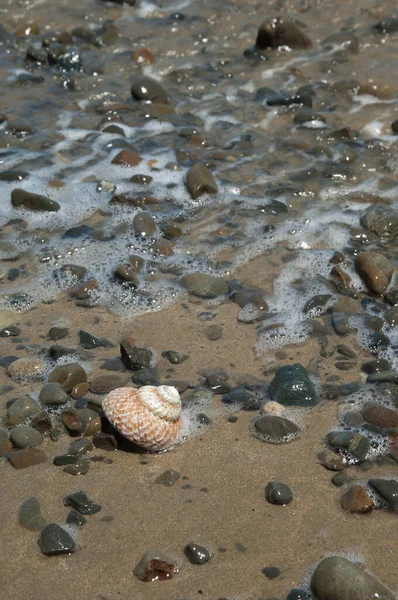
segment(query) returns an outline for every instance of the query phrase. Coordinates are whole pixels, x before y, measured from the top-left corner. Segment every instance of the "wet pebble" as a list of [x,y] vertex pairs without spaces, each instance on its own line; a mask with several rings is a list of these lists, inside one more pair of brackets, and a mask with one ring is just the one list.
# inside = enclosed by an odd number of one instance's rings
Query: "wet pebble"
[[28,426],[21,426],[11,430],[10,435],[10,439],[14,446],[18,448],[24,448],[35,447],[41,444],[43,440],[43,437],[41,433],[32,427]]
[[343,495],[341,499],[341,505],[344,510],[353,513],[366,513],[371,511],[374,506],[374,502],[373,501],[364,487],[360,485],[352,485]]
[[93,443],[96,448],[109,452],[117,450],[118,446],[117,440],[115,436],[111,434],[109,434],[102,432],[97,432],[93,437]]
[[78,461],[78,457],[74,454],[65,454],[54,457],[53,462],[54,466],[64,466],[74,464]]
[[172,350],[162,351],[162,356],[166,358],[172,364],[180,364],[186,360],[189,356],[185,354],[180,353]]
[[312,600],[312,598],[311,594],[302,589],[298,588],[293,588],[288,594],[286,598],[286,600]]
[[203,564],[209,561],[211,557],[210,551],[205,547],[199,545],[194,542],[189,542],[184,549],[185,556],[186,556],[190,563],[195,564]]
[[41,413],[41,408],[39,404],[28,396],[24,396],[18,398],[9,406],[7,411],[8,417],[7,421],[10,426],[17,425],[28,419],[33,417]]
[[355,266],[356,270],[367,287],[372,292],[376,294],[382,294],[387,288],[391,280],[393,272],[393,268],[389,260],[382,254],[374,252],[362,252],[355,260]]
[[45,196],[33,193],[20,189],[14,189],[11,193],[11,202],[14,207],[22,207],[30,210],[37,211],[54,212],[60,210],[60,205],[55,201],[50,199]]
[[65,404],[68,400],[68,396],[59,383],[54,382],[52,383],[48,383],[43,386],[39,394],[39,400],[41,404],[46,405],[60,405]]
[[174,558],[160,551],[150,550],[143,555],[134,567],[133,572],[136,577],[142,581],[148,582],[158,580],[167,580],[172,578],[177,571],[177,564]]
[[370,449],[370,442],[368,438],[356,432],[350,431],[334,431],[327,434],[327,441],[333,447],[345,449],[359,461],[364,461]]
[[90,391],[95,394],[107,394],[111,391],[117,388],[125,386],[129,380],[129,377],[112,374],[113,375],[102,375],[94,378],[90,384]]
[[394,596],[381,582],[354,563],[340,556],[328,556],[319,563],[312,576],[311,581],[311,589],[315,596],[320,600],[367,600],[371,598],[383,598],[383,600],[394,600]]
[[80,513],[84,515],[92,515],[98,513],[102,507],[90,499],[84,491],[78,491],[80,492],[75,492],[66,496],[63,501],[65,506],[70,506],[76,510]]
[[45,378],[46,366],[42,360],[33,358],[20,358],[7,367],[7,374],[15,381],[22,382],[39,381]]
[[398,481],[391,479],[392,480],[384,479],[370,479],[368,483],[371,487],[375,489],[378,494],[387,502],[388,508],[394,512],[398,512]]
[[267,579],[272,580],[278,577],[280,573],[280,569],[279,569],[276,567],[270,566],[272,567],[264,567],[261,571],[266,577]]
[[344,457],[332,451],[324,450],[319,453],[317,457],[320,464],[329,470],[335,471],[339,471],[343,470],[346,466],[345,464]]
[[49,375],[48,381],[52,383],[59,383],[65,392],[70,393],[77,384],[87,381],[87,376],[85,371],[81,365],[77,363],[71,363],[63,365],[54,368]]
[[50,340],[55,341],[62,339],[68,336],[69,334],[69,329],[64,327],[54,327],[56,326],[49,328],[48,334],[47,334]]
[[70,554],[76,550],[76,545],[70,534],[58,525],[53,523],[45,526],[41,532],[38,542],[42,553],[49,556],[59,554]]
[[39,501],[34,497],[30,497],[23,503],[19,510],[18,519],[19,524],[25,528],[34,531],[40,531],[46,525],[46,521],[42,515]]
[[153,356],[152,351],[146,348],[142,348],[135,346],[133,341],[129,338],[124,338],[120,344],[121,356],[122,360],[128,369],[135,371],[140,369],[149,367]]
[[76,510],[72,509],[68,514],[66,519],[66,523],[75,527],[80,528],[87,522],[87,519],[82,515],[78,512]]
[[293,422],[283,417],[276,416],[268,414],[257,418],[252,422],[251,432],[254,436],[264,441],[272,443],[280,443],[289,442],[297,438],[302,430]]
[[189,192],[194,200],[205,194],[214,194],[218,193],[218,187],[213,175],[206,165],[201,163],[197,163],[188,170],[186,177],[186,184]]
[[90,461],[85,459],[81,459],[74,463],[75,464],[70,464],[64,467],[63,471],[73,476],[84,475],[89,471],[90,465]]
[[78,457],[82,457],[88,454],[93,448],[93,442],[86,438],[81,438],[72,442],[69,448],[69,453],[76,455]]
[[302,365],[298,364],[284,366],[278,369],[270,386],[270,394],[273,399],[283,405],[288,406],[292,405],[303,406],[313,406],[317,404],[318,400],[315,388],[305,369]]
[[131,94],[134,99],[158,103],[167,104],[168,100],[167,92],[159,82],[147,76],[140,76],[135,78],[131,87]]
[[46,462],[47,458],[44,452],[36,448],[29,448],[31,449],[14,450],[8,454],[8,459],[12,465],[16,469],[21,469],[36,465],[41,463]]
[[287,46],[292,49],[306,49],[311,47],[312,43],[310,39],[302,30],[294,20],[285,16],[283,17],[278,17],[266,20],[260,25],[255,44],[258,49],[276,49]]
[[193,295],[203,298],[214,298],[218,296],[225,295],[228,293],[229,289],[228,283],[220,277],[199,273],[191,273],[184,276],[180,281],[181,285],[187,289]]
[[174,485],[178,480],[180,476],[179,472],[173,469],[168,469],[161,474],[155,479],[155,483],[158,484],[168,487]]
[[87,349],[92,349],[103,346],[103,344],[102,340],[101,340],[90,333],[86,331],[80,329],[79,334],[79,345],[84,348]]
[[265,489],[265,496],[267,501],[272,504],[283,505],[289,504],[293,499],[293,495],[291,490],[289,486],[284,483],[276,481],[273,481],[268,483]]

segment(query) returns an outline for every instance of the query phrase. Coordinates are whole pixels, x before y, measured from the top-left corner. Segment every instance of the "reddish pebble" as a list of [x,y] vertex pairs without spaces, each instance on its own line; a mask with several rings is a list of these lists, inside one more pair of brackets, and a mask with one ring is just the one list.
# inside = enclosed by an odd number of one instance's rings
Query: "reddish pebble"
[[80,383],[75,386],[74,387],[71,392],[71,395],[73,399],[77,399],[81,398],[85,396],[89,390],[89,384],[85,382],[86,383]]

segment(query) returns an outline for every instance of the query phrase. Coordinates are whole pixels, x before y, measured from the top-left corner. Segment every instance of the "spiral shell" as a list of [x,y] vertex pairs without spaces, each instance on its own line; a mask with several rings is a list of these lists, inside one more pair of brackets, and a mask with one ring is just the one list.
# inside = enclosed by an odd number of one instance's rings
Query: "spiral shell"
[[175,387],[162,385],[160,386],[144,386],[139,389],[127,388],[118,388],[110,392],[103,401],[103,409],[107,418],[120,433],[129,440],[146,449],[153,452],[159,451],[171,445],[176,439],[181,427],[181,403],[179,393]]

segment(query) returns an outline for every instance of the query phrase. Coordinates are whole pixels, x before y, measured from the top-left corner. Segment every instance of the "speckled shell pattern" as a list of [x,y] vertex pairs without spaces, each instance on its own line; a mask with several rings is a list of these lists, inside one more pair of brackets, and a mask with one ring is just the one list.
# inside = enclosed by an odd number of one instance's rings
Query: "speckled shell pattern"
[[171,386],[144,386],[139,389],[127,388],[117,388],[109,393],[103,402],[103,409],[107,418],[124,437],[151,452],[158,452],[170,446],[176,439],[181,428],[181,402],[177,389]]

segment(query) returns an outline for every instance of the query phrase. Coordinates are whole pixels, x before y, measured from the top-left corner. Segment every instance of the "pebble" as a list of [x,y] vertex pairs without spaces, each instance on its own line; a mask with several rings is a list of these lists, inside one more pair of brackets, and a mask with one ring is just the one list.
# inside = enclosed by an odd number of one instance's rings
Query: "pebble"
[[381,358],[377,358],[367,362],[362,363],[361,369],[366,373],[371,374],[377,372],[389,370],[391,369],[391,363],[387,359]]
[[344,457],[332,451],[324,450],[319,453],[317,457],[321,465],[325,467],[326,469],[334,471],[340,471],[346,468]]
[[50,382],[55,382],[60,384],[62,388],[65,392],[70,393],[75,386],[80,383],[83,383],[87,381],[87,376],[85,371],[81,365],[77,363],[71,363],[63,365],[54,368],[49,375],[48,380]]
[[179,472],[173,469],[168,469],[161,474],[155,479],[155,483],[158,484],[168,487],[174,485],[178,480],[180,476]]
[[30,497],[23,503],[19,510],[18,519],[19,524],[29,530],[34,531],[39,531],[46,525],[46,521],[42,515],[39,501],[34,497]]
[[39,404],[28,396],[24,396],[16,399],[8,408],[7,413],[8,417],[7,421],[8,425],[12,426],[17,425],[28,419],[33,417],[41,413],[41,408]]
[[299,588],[293,588],[288,594],[286,598],[286,600],[312,600],[312,595],[307,592],[306,591]]
[[125,148],[118,153],[113,159],[111,164],[120,165],[126,167],[133,167],[138,165],[142,161],[142,157],[136,152],[133,149]]
[[86,438],[81,438],[72,442],[69,448],[69,453],[73,454],[80,457],[87,455],[93,448],[93,442],[92,442]]
[[62,388],[59,383],[54,382],[52,383],[46,383],[42,388],[39,394],[39,400],[41,404],[46,405],[61,405],[66,403],[69,399],[67,394]]
[[361,225],[366,229],[370,231],[379,237],[394,241],[398,238],[398,210],[378,204],[373,204],[362,213],[360,220]]
[[107,434],[103,432],[97,432],[93,437],[93,443],[96,448],[106,451],[113,451],[117,450],[118,444],[115,436],[111,434]]
[[305,34],[294,20],[287,17],[278,17],[264,21],[260,26],[257,35],[255,46],[259,49],[277,49],[281,47],[286,46],[292,49],[306,49],[312,46],[310,38]]
[[376,491],[388,504],[388,508],[394,512],[398,512],[398,483],[396,480],[378,479],[370,479],[368,483],[373,487]]
[[79,345],[84,348],[87,349],[92,349],[103,346],[103,344],[101,340],[90,333],[86,331],[80,329],[79,334]]
[[139,279],[135,269],[132,265],[128,264],[119,264],[115,269],[114,274],[115,278],[120,282],[128,283],[131,288],[137,289],[139,286]]
[[33,358],[20,358],[7,367],[7,374],[15,381],[22,382],[39,381],[45,378],[46,366],[42,360]]
[[270,394],[272,399],[285,406],[297,405],[298,406],[314,406],[318,401],[317,394],[314,385],[309,377],[307,372],[303,366],[299,363],[291,365],[287,365],[278,369],[270,386]]
[[262,440],[272,443],[280,443],[289,442],[298,437],[301,431],[299,427],[293,422],[283,417],[271,415],[264,415],[254,419],[251,430],[252,434]]
[[102,375],[94,378],[90,384],[90,391],[95,394],[107,394],[111,391],[115,389],[120,387],[124,387],[130,379],[128,376],[120,376],[114,374],[110,375]]
[[50,328],[47,335],[48,335],[49,339],[54,341],[65,338],[69,335],[69,329],[62,327],[55,327],[55,326]]
[[87,521],[87,519],[82,515],[78,512],[76,510],[72,509],[68,514],[66,519],[66,523],[75,527],[81,528]]
[[366,381],[371,384],[374,383],[381,383],[385,382],[398,383],[398,372],[392,369],[378,372],[371,374],[369,374]]
[[10,439],[14,446],[18,448],[22,448],[35,447],[41,444],[43,440],[43,437],[41,433],[32,427],[28,426],[21,426],[11,430],[10,435]]
[[334,475],[331,481],[334,486],[337,487],[341,487],[345,485],[350,482],[351,482],[351,478],[344,472],[340,471]]
[[88,392],[90,388],[89,384],[86,382],[78,384],[74,386],[71,392],[71,397],[74,399],[80,399],[84,397]]
[[384,255],[374,252],[362,252],[355,260],[355,268],[358,273],[370,292],[377,294],[381,294],[385,292],[391,280],[393,272],[393,268],[389,260]]
[[195,200],[205,194],[214,194],[218,193],[218,187],[213,175],[206,165],[201,163],[197,163],[188,170],[186,177],[186,185],[191,196]]
[[145,211],[141,211],[136,214],[133,219],[133,227],[137,235],[142,237],[153,236],[156,231],[156,225],[154,220],[151,214]]
[[143,368],[149,367],[151,363],[153,355],[152,351],[146,348],[140,348],[134,345],[130,338],[124,338],[120,344],[121,358],[124,363],[128,369],[135,371],[139,370]]
[[177,564],[174,558],[160,551],[150,550],[145,553],[136,564],[133,570],[134,575],[139,579],[146,582],[160,580],[160,581],[170,579],[177,573]]
[[364,461],[370,449],[370,443],[368,438],[356,432],[350,431],[334,431],[327,434],[327,440],[330,445],[334,447],[345,449],[360,461]]
[[11,451],[8,455],[8,459],[12,465],[16,469],[20,469],[27,468],[31,466],[46,462],[47,458],[45,454],[40,450],[36,448],[29,448],[31,449],[15,450]]
[[98,513],[102,507],[93,501],[89,499],[84,491],[78,491],[80,492],[75,492],[66,496],[63,501],[65,506],[70,506],[76,510],[80,513],[84,515],[92,515]]
[[54,212],[59,210],[60,206],[57,202],[46,197],[42,195],[31,193],[22,189],[14,189],[11,193],[11,202],[14,207],[21,207],[29,209],[29,210],[38,211]]
[[311,581],[311,589],[318,600],[366,600],[379,598],[385,600],[394,600],[394,596],[381,582],[354,563],[340,556],[328,556],[319,563],[312,576]]
[[9,440],[9,437],[8,430],[4,429],[0,429],[0,457],[6,456],[11,450],[12,449],[11,444]]
[[90,461],[85,459],[82,459],[75,463],[64,467],[63,471],[74,476],[83,475],[87,474],[88,471],[90,467]]
[[268,483],[265,489],[265,496],[267,501],[272,504],[283,505],[289,504],[293,499],[293,495],[291,490],[289,486],[284,483],[276,481],[273,481]]
[[270,566],[272,567],[265,567],[260,571],[268,578],[266,579],[272,580],[278,577],[280,573],[280,569],[279,568]]
[[189,358],[189,355],[186,355],[172,350],[162,351],[162,356],[166,358],[172,364],[180,364]]
[[70,554],[76,550],[76,545],[70,534],[57,524],[52,523],[47,525],[42,530],[38,542],[42,553],[49,556],[59,554]]
[[4,328],[0,330],[0,337],[6,338],[7,337],[12,337],[20,335],[21,331],[19,327],[12,325],[9,326]]
[[78,457],[74,454],[65,454],[54,457],[53,462],[54,465],[59,466],[64,466],[74,464],[78,461]]
[[215,341],[222,337],[223,333],[223,328],[219,325],[214,324],[207,326],[204,331],[206,337],[211,341]]
[[195,564],[203,564],[209,561],[211,557],[211,553],[208,549],[193,542],[189,542],[184,549],[185,556],[186,556],[190,563]]
[[341,505],[343,509],[349,512],[354,513],[366,513],[371,511],[374,506],[374,502],[373,501],[364,487],[360,485],[352,485],[343,495],[341,499]]
[[286,410],[284,406],[278,402],[274,401],[269,401],[264,404],[264,405],[261,411],[263,413],[262,414],[280,417],[284,417]]
[[134,99],[147,101],[164,104],[168,104],[169,100],[168,99],[167,93],[160,83],[150,77],[140,76],[135,78],[131,87],[131,94]]
[[228,283],[222,278],[210,275],[199,273],[191,273],[182,277],[180,281],[181,285],[187,289],[192,294],[201,298],[213,298],[228,294],[229,288]]

